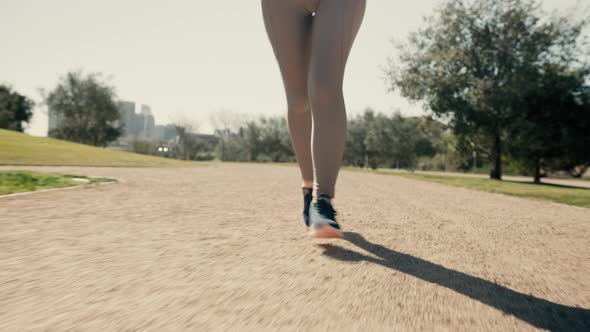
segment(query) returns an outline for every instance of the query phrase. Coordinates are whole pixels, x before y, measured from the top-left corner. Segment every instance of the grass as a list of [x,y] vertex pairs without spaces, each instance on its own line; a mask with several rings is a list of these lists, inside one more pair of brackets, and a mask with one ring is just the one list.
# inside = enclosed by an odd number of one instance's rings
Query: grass
[[412,179],[433,182],[445,185],[472,189],[514,196],[537,199],[588,208],[590,208],[590,189],[554,184],[535,184],[531,182],[500,181],[487,179],[452,176],[443,176],[424,174],[381,171],[378,170],[370,172],[388,175],[401,176]]
[[[51,138],[35,137],[20,133],[0,129],[0,165],[32,165],[55,166],[118,166],[163,167],[170,166],[175,167],[204,165],[208,163],[189,162],[94,147]],[[496,181],[487,179],[452,176],[441,176],[425,174],[381,171],[368,171],[387,175],[402,176],[413,179],[433,182],[447,185],[515,196],[544,200],[583,207],[590,208],[590,189],[548,184],[538,184],[506,181]],[[64,187],[81,184],[75,178],[87,179],[91,183],[102,180],[82,176],[49,174],[20,171],[0,172],[0,195],[15,192]],[[277,163],[286,166],[296,166],[296,163]],[[355,167],[344,167],[345,170],[358,171]]]
[[77,175],[65,174],[45,173],[26,171],[0,171],[0,195],[4,195],[21,192],[26,192],[40,190],[44,189],[61,188],[73,186],[77,186],[83,184],[93,184],[103,182],[110,182],[116,180],[105,178],[95,178]]
[[[393,172],[386,170],[374,170],[362,169],[350,166],[343,166],[342,170],[357,172],[365,172],[386,175],[401,176],[412,179],[417,180],[433,182],[446,185],[496,193],[526,198],[543,200],[581,207],[590,208],[590,189],[571,186],[544,183],[540,184],[534,184],[533,182],[499,181],[482,178],[441,175],[435,175],[404,172]],[[297,163],[273,163],[273,165],[290,166],[297,166]]]
[[104,166],[163,167],[170,166],[182,167],[204,165],[204,163],[190,162],[145,155],[90,146],[51,138],[30,136],[22,133],[0,129],[0,165],[31,165],[54,166]]

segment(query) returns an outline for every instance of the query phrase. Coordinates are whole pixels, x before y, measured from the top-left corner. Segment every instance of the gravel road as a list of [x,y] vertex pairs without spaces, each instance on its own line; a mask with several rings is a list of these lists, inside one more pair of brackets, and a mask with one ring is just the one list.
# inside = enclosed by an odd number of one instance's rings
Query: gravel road
[[391,176],[345,171],[340,174],[334,205],[346,235],[342,240],[316,240],[308,238],[300,214],[302,199],[297,168],[268,165],[215,163],[207,167],[183,168],[126,168],[26,167],[31,170],[53,171],[118,178],[120,183],[0,198],[0,331],[42,330],[153,331],[202,330],[347,330],[382,331],[403,330],[471,331],[478,330],[590,330],[590,209],[474,191]]

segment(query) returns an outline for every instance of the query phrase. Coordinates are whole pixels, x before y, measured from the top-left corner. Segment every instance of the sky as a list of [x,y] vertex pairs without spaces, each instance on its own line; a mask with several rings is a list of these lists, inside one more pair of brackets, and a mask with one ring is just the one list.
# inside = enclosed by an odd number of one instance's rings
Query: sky
[[[176,0],[172,1],[136,0],[0,0],[0,30],[4,34],[0,43],[0,84],[9,84],[18,92],[26,95],[38,103],[27,133],[44,137],[47,133],[47,118],[40,91],[54,89],[62,75],[72,70],[103,73],[107,82],[116,88],[118,98],[136,102],[136,110],[142,103],[150,106],[158,124],[164,124],[180,119],[187,119],[198,124],[202,133],[212,132],[211,117],[223,110],[239,113],[270,116],[286,114],[286,100],[281,78],[263,23],[260,0]],[[369,107],[388,114],[398,110],[407,116],[425,113],[419,105],[412,104],[398,95],[387,91],[383,70],[389,56],[396,56],[391,40],[403,42],[409,33],[420,28],[423,15],[429,15],[441,0],[415,0],[411,1],[367,0],[365,15],[348,60],[344,82],[344,92],[348,116],[354,116]],[[566,12],[587,7],[584,0],[544,0],[544,9]]]

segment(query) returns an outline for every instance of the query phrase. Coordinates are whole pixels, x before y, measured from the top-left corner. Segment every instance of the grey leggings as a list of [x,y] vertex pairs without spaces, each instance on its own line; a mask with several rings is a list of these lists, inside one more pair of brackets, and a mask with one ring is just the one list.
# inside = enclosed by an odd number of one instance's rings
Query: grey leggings
[[342,160],[346,137],[347,123],[345,106],[342,89],[345,67],[352,45],[363,19],[367,0],[261,0],[265,27],[281,72],[287,100],[289,132],[303,180],[307,182],[315,181],[316,195],[325,194],[335,198],[335,185]]

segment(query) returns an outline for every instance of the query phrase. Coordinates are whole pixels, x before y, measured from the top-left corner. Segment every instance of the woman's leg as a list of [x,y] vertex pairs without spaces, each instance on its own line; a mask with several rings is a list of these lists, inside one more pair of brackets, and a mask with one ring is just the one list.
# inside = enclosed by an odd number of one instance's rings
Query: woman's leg
[[362,22],[366,4],[366,0],[320,0],[314,19],[311,45],[310,71],[308,84],[313,120],[313,129],[312,148],[316,187],[316,196],[324,194],[335,198],[335,185],[342,160],[346,137],[347,123],[345,106],[342,89],[345,66],[354,40]]
[[287,121],[288,121],[290,137],[300,169],[303,181],[302,187],[312,187],[314,179],[311,151],[311,142],[312,120],[309,103],[307,81],[308,75],[312,20],[311,11],[303,4],[310,1],[300,0],[262,0],[262,9],[265,27],[280,69],[286,94],[288,109]]

